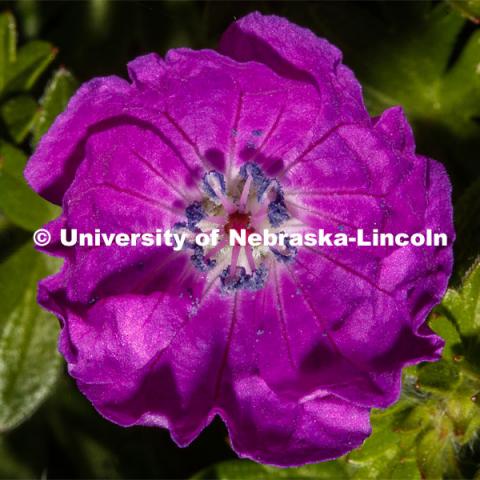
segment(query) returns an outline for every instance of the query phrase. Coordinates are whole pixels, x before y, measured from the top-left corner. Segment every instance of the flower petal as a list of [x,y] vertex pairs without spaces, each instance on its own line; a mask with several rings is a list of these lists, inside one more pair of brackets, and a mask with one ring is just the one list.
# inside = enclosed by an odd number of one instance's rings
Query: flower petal
[[368,115],[364,106],[360,86],[351,71],[341,63],[342,56],[340,51],[324,39],[318,38],[311,31],[291,23],[284,18],[273,16],[264,16],[257,12],[245,16],[232,24],[223,35],[219,48],[220,52],[242,62],[253,61],[263,63],[283,77],[313,83],[322,96],[322,107],[325,120],[348,121],[368,122]]
[[246,457],[255,461],[282,467],[294,466],[334,459],[359,446],[371,432],[369,421],[369,409],[357,407],[331,395],[319,396],[309,399],[305,399],[299,403],[281,399],[258,377],[249,377],[241,380],[235,384],[234,389],[224,403],[225,411],[222,415],[227,425],[234,450],[242,457]]

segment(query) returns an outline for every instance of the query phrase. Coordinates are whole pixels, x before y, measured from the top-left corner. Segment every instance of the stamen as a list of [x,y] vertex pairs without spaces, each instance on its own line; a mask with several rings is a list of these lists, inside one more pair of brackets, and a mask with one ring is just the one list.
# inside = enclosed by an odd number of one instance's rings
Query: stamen
[[298,252],[298,249],[290,244],[288,236],[285,240],[284,245],[277,248],[271,247],[270,249],[275,256],[278,261],[284,263],[288,263],[292,261],[296,256]]
[[259,209],[251,215],[251,222],[253,226],[256,226],[257,222],[262,221],[265,216],[266,216],[268,209],[268,205],[261,205]]
[[273,227],[277,227],[281,225],[285,221],[289,219],[290,217],[288,213],[287,208],[282,195],[279,193],[277,193],[277,198],[272,202],[268,206],[268,216],[270,223]]
[[236,209],[235,205],[231,201],[226,195],[226,189],[224,176],[220,172],[214,171],[210,171],[204,175],[203,180],[203,187],[205,191],[211,198],[219,201],[225,209],[227,213],[233,213]]
[[228,242],[226,238],[223,238],[217,245],[208,251],[206,255],[205,255],[207,259],[215,256],[224,248],[227,246]]
[[250,245],[246,245],[245,247],[245,251],[249,267],[250,267],[250,273],[251,273],[255,272],[256,268],[256,264],[253,256],[253,252],[251,247]]
[[261,168],[257,164],[253,163],[245,163],[240,169],[240,176],[246,180],[248,176],[252,177],[254,184],[257,190],[257,201],[263,192],[267,187],[270,180],[266,178]]
[[217,198],[221,195],[225,195],[226,189],[224,176],[219,172],[212,170],[204,175],[202,183],[203,188],[208,195],[212,198]]
[[239,208],[241,212],[245,212],[246,205],[247,203],[251,185],[253,180],[252,176],[248,175],[248,176],[244,185],[243,189],[239,203]]
[[239,255],[241,248],[239,245],[235,245],[232,249],[231,263],[230,268],[230,276],[235,276],[236,272]]
[[[222,287],[222,291],[225,293],[230,293],[243,288],[248,281],[249,276],[247,276],[244,267],[239,267],[237,272],[233,271],[231,266],[228,266],[220,275],[220,279]],[[232,271],[234,272],[232,275]]]
[[227,213],[230,214],[234,213],[237,209],[233,202],[231,202],[229,198],[225,196],[223,196],[219,198],[219,199],[222,205]]
[[262,289],[264,287],[266,280],[268,276],[268,270],[266,266],[262,263],[249,278],[246,287],[248,290],[255,291]]
[[179,234],[181,235],[185,235],[186,240],[183,249],[189,248],[193,248],[193,247],[195,243],[195,234],[194,229],[190,228],[189,227],[185,222],[177,222],[173,227],[173,233]]
[[204,218],[205,213],[201,204],[197,200],[190,205],[186,208],[185,212],[188,222],[188,228],[193,229],[196,225],[196,224]]
[[194,266],[200,271],[205,272],[213,268],[216,264],[216,259],[210,259],[205,256],[203,252],[203,248],[197,245],[193,246],[194,254],[190,257]]
[[262,203],[267,200],[273,200],[273,197],[271,198],[270,199],[272,190],[280,191],[280,187],[277,181],[275,180],[265,182],[262,186],[262,189],[258,191],[257,195],[259,204],[260,203]]
[[[263,288],[268,276],[267,263],[275,259],[281,262],[290,262],[297,253],[297,249],[290,244],[287,236],[284,247],[271,248],[270,251],[248,245],[229,245],[232,230],[235,232],[246,231],[247,238],[251,234],[261,230],[268,222],[273,227],[277,227],[290,218],[284,198],[281,186],[277,180],[266,177],[261,168],[256,163],[245,163],[240,169],[240,179],[227,187],[223,174],[213,170],[204,175],[202,185],[210,200],[199,202],[194,202],[185,209],[187,220],[174,226],[177,231],[188,234],[186,246],[194,251],[191,257],[193,265],[203,272],[208,272],[208,285],[212,286],[214,278],[219,278],[222,292],[231,293],[240,289],[254,291]],[[215,225],[220,225],[223,235],[218,244],[207,251],[194,243],[195,234],[202,232],[208,234]]]

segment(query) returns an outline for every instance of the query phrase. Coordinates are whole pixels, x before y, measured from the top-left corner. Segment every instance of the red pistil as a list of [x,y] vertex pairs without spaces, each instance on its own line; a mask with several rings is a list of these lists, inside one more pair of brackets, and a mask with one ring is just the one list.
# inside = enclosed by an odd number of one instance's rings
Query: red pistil
[[224,227],[224,232],[228,235],[231,229],[239,232],[243,230],[246,230],[247,240],[249,235],[256,231],[251,227],[250,218],[250,214],[243,213],[236,211],[228,216],[228,220]]

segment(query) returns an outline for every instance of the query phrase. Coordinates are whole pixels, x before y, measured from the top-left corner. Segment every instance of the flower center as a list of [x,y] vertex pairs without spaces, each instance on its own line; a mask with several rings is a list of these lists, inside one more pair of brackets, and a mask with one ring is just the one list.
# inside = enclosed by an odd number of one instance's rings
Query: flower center
[[245,231],[247,240],[251,233],[255,233],[255,229],[251,227],[250,215],[246,213],[236,211],[229,215],[228,218],[227,223],[224,225],[223,230],[226,235],[230,235],[230,231],[232,230],[238,233]]
[[[202,186],[206,196],[199,202],[194,202],[186,208],[186,221],[175,226],[177,230],[181,229],[189,235],[191,240],[187,244],[193,251],[191,259],[195,267],[201,271],[220,278],[222,290],[227,293],[241,289],[258,290],[263,287],[268,276],[268,268],[272,260],[285,262],[294,259],[297,250],[287,244],[283,251],[262,245],[254,247],[248,244],[249,235],[273,229],[277,233],[282,224],[290,218],[278,180],[266,177],[258,164],[248,163],[242,166],[237,177],[228,183],[220,172],[210,171],[203,177]],[[195,243],[194,238],[198,233],[209,233],[216,228],[221,236],[216,246],[201,247]],[[246,245],[230,244],[230,235],[232,231],[244,236],[247,241]]]

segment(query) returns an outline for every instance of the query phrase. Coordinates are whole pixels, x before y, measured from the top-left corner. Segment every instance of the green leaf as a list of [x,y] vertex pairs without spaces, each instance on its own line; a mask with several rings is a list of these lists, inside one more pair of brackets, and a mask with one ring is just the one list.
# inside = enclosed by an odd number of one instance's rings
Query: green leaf
[[3,103],[0,108],[0,118],[6,127],[7,131],[16,144],[23,142],[33,126],[38,107],[36,101],[28,95],[20,95],[12,98]]
[[455,319],[462,336],[480,335],[480,261],[471,270],[465,278],[462,288],[458,291],[450,289],[445,296],[442,305]]
[[453,436],[453,426],[449,418],[445,416],[439,420],[438,428],[427,431],[420,439],[417,450],[417,461],[422,473],[423,478],[441,478],[445,476],[452,478],[462,478],[458,466],[458,458],[456,454],[456,449]]
[[423,363],[418,368],[418,384],[421,388],[434,390],[447,391],[451,390],[460,382],[460,375],[458,367],[455,363],[444,360],[433,363]]
[[421,422],[415,421],[415,427],[403,424],[410,422],[409,417],[415,414],[410,407],[410,402],[404,398],[390,409],[374,412],[371,417],[373,430],[372,435],[365,441],[363,446],[347,455],[346,460],[349,470],[349,477],[361,479],[405,478],[401,476],[405,470],[409,471],[409,478],[421,478],[414,459],[414,448],[413,443]]
[[445,340],[445,346],[442,355],[444,359],[452,360],[456,357],[457,353],[461,347],[462,340],[454,322],[442,313],[446,311],[439,307],[431,315],[429,324],[432,329]]
[[13,428],[30,416],[47,396],[55,384],[61,359],[56,350],[58,331],[58,323],[53,317],[38,306],[36,300],[37,281],[52,272],[51,264],[45,256],[35,251],[31,244],[27,244],[0,265],[0,302],[4,311],[0,325],[0,432],[4,432]]
[[23,178],[22,172],[26,162],[26,157],[20,150],[16,149],[12,146],[0,141],[0,209],[11,222],[29,231],[34,231],[58,215],[59,209],[54,205],[44,200],[35,193],[27,184]]
[[71,73],[65,69],[60,68],[54,75],[50,81],[40,102],[41,108],[40,113],[37,117],[34,127],[33,136],[33,143],[36,144],[49,128],[55,119],[57,115],[61,113],[65,108],[70,98],[78,87],[78,83]]
[[11,65],[7,72],[6,83],[3,93],[8,92],[23,92],[31,89],[39,77],[51,63],[57,54],[57,50],[52,47],[48,42],[38,41],[32,41],[24,46],[18,51],[16,61]]
[[0,140],[0,168],[6,171],[10,175],[18,179],[23,179],[23,171],[25,167],[26,161],[26,156],[23,151],[12,145],[4,141]]
[[466,276],[462,287],[459,291],[451,289],[447,291],[441,306],[444,313],[455,326],[461,339],[461,345],[456,348],[455,352],[459,357],[464,358],[467,367],[480,374],[480,266],[480,262],[477,263]]
[[10,66],[15,61],[16,55],[16,28],[15,21],[12,14],[9,12],[5,12],[0,15],[0,92],[2,91],[5,85],[7,76]]

